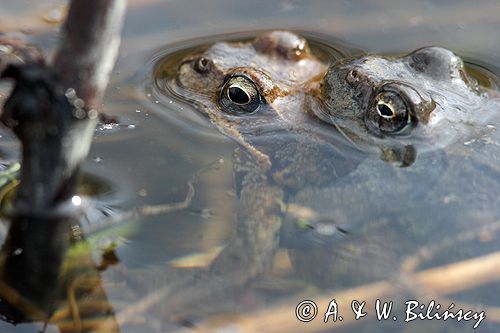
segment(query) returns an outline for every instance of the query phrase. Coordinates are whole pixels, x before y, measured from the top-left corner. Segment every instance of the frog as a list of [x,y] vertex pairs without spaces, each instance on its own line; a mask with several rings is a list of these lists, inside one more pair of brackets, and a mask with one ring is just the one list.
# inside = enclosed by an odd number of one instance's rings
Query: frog
[[332,135],[331,126],[306,110],[307,91],[318,89],[327,69],[327,61],[314,55],[306,39],[292,32],[279,30],[262,33],[253,39],[233,42],[219,42],[186,55],[178,64],[176,72],[161,89],[172,92],[177,96],[190,103],[211,121],[220,132],[236,141],[238,145],[233,154],[234,183],[237,201],[236,235],[208,268],[213,276],[223,276],[233,284],[242,286],[271,271],[276,251],[287,246],[280,241],[284,216],[291,213],[299,221],[304,213],[300,207],[288,208],[287,198],[306,186],[324,186],[341,177],[358,163],[354,149],[350,149],[342,135]]
[[318,102],[310,109],[322,120],[333,125],[351,140],[352,144],[365,151],[378,151],[383,159],[389,159],[399,156],[403,165],[411,164],[415,159],[417,150],[421,152],[450,146],[455,142],[475,135],[494,118],[498,100],[498,90],[493,76],[486,78],[488,87],[482,86],[475,77],[468,74],[461,58],[450,50],[440,47],[433,46],[418,49],[411,53],[400,57],[368,56],[342,59],[331,66],[325,76],[320,91],[312,103]]
[[[308,207],[319,217],[337,215],[337,219],[346,219],[357,226],[356,237],[348,239],[345,249],[351,255],[344,255],[339,250],[335,256],[324,248],[313,250],[314,254],[295,251],[292,259],[310,267],[301,271],[311,278],[318,270],[323,274],[318,283],[326,286],[341,285],[342,279],[350,287],[355,280],[359,283],[382,279],[389,279],[401,270],[405,259],[428,247],[434,247],[444,239],[457,238],[473,229],[485,228],[499,218],[500,171],[498,162],[500,137],[497,130],[500,108],[500,96],[495,75],[484,71],[485,78],[466,65],[462,58],[450,50],[432,45],[401,56],[364,55],[340,59],[331,64],[319,88],[311,92],[309,112],[331,125],[359,150],[365,152],[367,158],[333,187],[304,189],[295,196],[292,202]],[[441,257],[430,260],[425,265],[447,264],[478,253],[485,245],[476,243],[459,251],[454,248],[440,249]],[[499,250],[489,244],[489,251]]]
[[[461,58],[450,51],[439,47],[422,48],[402,57],[359,55],[322,61],[314,56],[305,39],[288,31],[272,31],[257,36],[253,41],[219,42],[187,56],[180,62],[176,74],[168,80],[164,89],[193,104],[225,135],[235,140],[238,145],[233,155],[235,192],[238,200],[236,234],[209,267],[210,277],[226,277],[235,286],[245,286],[271,271],[275,254],[280,247],[286,248],[293,267],[301,277],[323,288],[346,287],[397,276],[404,258],[421,246],[438,241],[443,237],[443,225],[459,233],[473,221],[483,225],[500,218],[498,164],[491,160],[499,157],[494,113],[500,104],[494,80],[482,83],[466,72]],[[475,178],[471,183],[455,180]]]

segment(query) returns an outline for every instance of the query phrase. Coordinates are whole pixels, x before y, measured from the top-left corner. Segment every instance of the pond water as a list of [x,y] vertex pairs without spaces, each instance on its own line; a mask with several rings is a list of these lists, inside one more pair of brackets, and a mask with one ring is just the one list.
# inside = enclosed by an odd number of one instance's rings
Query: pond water
[[[429,294],[416,287],[422,280],[403,276],[409,272],[439,266],[498,251],[498,223],[500,212],[491,196],[499,191],[498,169],[488,166],[478,172],[456,168],[448,175],[451,195],[446,198],[451,201],[462,192],[484,186],[486,194],[472,205],[474,209],[440,210],[431,204],[418,202],[427,191],[434,193],[427,200],[446,196],[434,188],[446,167],[437,154],[422,160],[413,176],[398,170],[394,176],[378,159],[365,163],[343,183],[336,195],[369,200],[356,185],[373,170],[380,170],[380,177],[415,177],[413,181],[422,183],[412,197],[417,203],[403,203],[411,217],[421,216],[422,226],[415,225],[415,219],[392,224],[383,218],[374,220],[362,237],[342,242],[339,262],[330,263],[332,253],[316,253],[310,258],[279,250],[271,275],[251,284],[244,291],[228,282],[228,289],[205,297],[190,294],[188,287],[198,281],[184,271],[203,269],[235,235],[237,202],[234,184],[232,154],[238,144],[221,134],[192,106],[158,88],[154,74],[160,63],[175,52],[220,40],[248,38],[261,31],[278,28],[296,31],[314,41],[320,49],[332,44],[337,50],[362,50],[369,53],[402,54],[426,45],[437,45],[451,49],[464,58],[497,74],[500,67],[499,19],[500,5],[497,1],[383,1],[273,0],[259,1],[134,0],[129,2],[120,52],[103,104],[103,113],[118,117],[121,126],[101,126],[97,129],[93,146],[83,167],[84,172],[101,185],[99,198],[110,213],[117,214],[147,205],[166,205],[184,201],[193,178],[195,195],[188,208],[169,213],[144,216],[124,221],[125,227],[113,227],[108,234],[95,237],[91,243],[93,258],[100,260],[100,250],[110,235],[120,240],[115,252],[119,262],[100,273],[101,285],[120,325],[120,332],[162,332],[186,329],[200,321],[205,327],[224,327],[227,332],[279,331],[412,332],[427,330],[434,332],[472,331],[474,320],[468,322],[419,320],[404,323],[402,305],[406,300],[418,299],[427,304],[434,297],[445,308],[454,301],[457,308],[484,310],[487,318],[476,331],[481,332],[499,331],[499,285],[494,283],[467,286],[469,280],[450,280],[449,284],[461,284],[455,289],[442,282]],[[64,10],[65,1],[4,0],[0,5],[0,29],[39,45],[49,56],[56,46],[59,17]],[[398,321],[352,320],[351,301],[367,301],[366,312],[374,313],[374,293],[386,287],[369,284],[379,279],[390,281],[401,287],[400,291],[381,293],[383,300],[395,300]],[[295,319],[295,306],[303,299],[323,300],[337,298],[344,322],[320,324],[326,308],[321,303],[318,318],[309,324]],[[12,134],[1,130],[0,149],[5,159],[16,160],[18,147]],[[40,323],[14,325],[1,322],[1,332],[35,332],[41,329]],[[315,280],[315,274],[298,274],[293,270],[291,260],[311,272],[332,266],[336,267],[327,278]],[[465,186],[468,182],[453,182],[453,177],[481,173],[474,185]],[[49,324],[47,332],[74,331],[73,326]],[[365,210],[348,217],[361,220],[367,218]],[[336,204],[341,208],[353,204],[347,199]],[[409,190],[404,188],[386,200],[398,200],[397,195]],[[349,289],[368,284],[364,292]],[[396,270],[408,256],[406,269]],[[389,194],[391,182],[379,191]],[[460,220],[456,224],[431,222],[438,221]],[[367,255],[355,251],[360,248],[370,251]],[[184,297],[189,306],[176,299]],[[371,242],[369,247],[355,242]],[[238,322],[239,331],[230,327]],[[327,201],[331,192],[322,196]],[[442,295],[440,290],[452,290]]]

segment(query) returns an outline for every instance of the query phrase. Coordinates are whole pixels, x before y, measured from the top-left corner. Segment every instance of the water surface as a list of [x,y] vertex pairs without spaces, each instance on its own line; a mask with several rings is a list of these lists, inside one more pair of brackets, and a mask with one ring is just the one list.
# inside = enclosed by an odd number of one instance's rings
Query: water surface
[[[130,1],[119,58],[104,101],[103,112],[118,116],[123,126],[116,128],[101,127],[96,132],[95,142],[83,170],[106,180],[112,187],[110,195],[118,210],[125,211],[139,206],[174,203],[184,200],[188,189],[187,182],[196,174],[201,174],[195,186],[195,196],[190,208],[172,213],[140,218],[117,251],[120,263],[102,273],[103,285],[109,286],[108,299],[118,315],[132,306],[131,299],[142,300],[152,288],[138,287],[125,297],[116,287],[118,271],[148,272],[147,284],[163,288],[166,282],[161,273],[166,266],[187,265],[186,255],[197,259],[193,265],[204,266],[210,260],[196,254],[213,253],[233,236],[236,200],[234,194],[231,155],[236,144],[220,134],[191,106],[170,96],[160,94],[154,89],[153,69],[161,58],[176,51],[219,39],[236,38],[257,31],[275,28],[299,31],[312,38],[344,48],[357,49],[375,53],[404,53],[426,45],[443,46],[494,71],[500,67],[500,44],[498,40],[500,4],[496,1],[383,1],[365,0],[356,2],[319,0],[303,1],[241,1],[219,0],[201,2],[194,0],[150,1]],[[21,1],[5,0],[0,5],[0,28],[39,44],[50,56],[57,41],[57,24],[47,21],[47,15],[65,3],[60,1]],[[221,306],[221,314],[245,315],[274,306],[302,284],[291,283],[296,279],[284,254],[280,254],[281,261],[274,275],[284,280],[280,287],[266,281],[243,297],[228,294],[226,301],[237,311],[227,311],[228,306]],[[163,331],[173,327],[165,322],[160,303],[147,311],[134,313],[137,320],[123,319],[122,332]],[[367,321],[345,330],[376,332],[382,331],[409,332],[422,326]],[[17,146],[11,134],[2,131],[0,145],[2,155],[9,159],[17,159]],[[429,322],[419,322],[433,331],[470,331],[470,324],[444,322],[437,326]],[[473,293],[470,302],[498,307],[498,300],[484,288]],[[33,326],[20,325],[15,327],[3,322],[0,326],[4,332],[36,332]],[[297,332],[302,331],[306,325],[298,322],[293,325]],[[483,323],[478,331],[487,332],[492,326]],[[445,238],[448,230],[440,230],[439,235]],[[493,250],[476,249],[473,254]],[[312,291],[303,297],[313,297],[317,293]],[[48,331],[58,331],[52,325]],[[442,263],[449,263],[445,255]],[[235,319],[229,316],[225,323]],[[294,310],[290,301],[290,314]]]

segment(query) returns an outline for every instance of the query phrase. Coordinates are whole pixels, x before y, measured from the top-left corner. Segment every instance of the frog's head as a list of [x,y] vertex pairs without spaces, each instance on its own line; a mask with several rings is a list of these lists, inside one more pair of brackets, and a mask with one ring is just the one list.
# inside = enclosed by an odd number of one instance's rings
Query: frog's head
[[272,31],[261,35],[249,42],[218,42],[201,52],[186,56],[179,65],[176,77],[168,83],[175,92],[195,103],[203,113],[207,115],[220,131],[236,140],[261,160],[264,164],[269,163],[269,157],[252,143],[252,138],[288,128],[290,124],[286,119],[285,113],[289,114],[292,110],[305,109],[303,104],[306,88],[313,82],[318,83],[326,70],[326,65],[313,56],[305,39],[293,33],[284,31]]
[[355,144],[365,149],[375,149],[382,152],[382,158],[407,165],[414,161],[417,149],[424,150],[443,146],[464,135],[465,128],[478,121],[476,111],[483,107],[488,100],[488,95],[478,83],[466,73],[462,59],[449,50],[438,47],[425,47],[402,57],[365,56],[353,59],[343,59],[330,66],[323,80],[320,96],[322,101],[311,109],[319,118],[334,125]]

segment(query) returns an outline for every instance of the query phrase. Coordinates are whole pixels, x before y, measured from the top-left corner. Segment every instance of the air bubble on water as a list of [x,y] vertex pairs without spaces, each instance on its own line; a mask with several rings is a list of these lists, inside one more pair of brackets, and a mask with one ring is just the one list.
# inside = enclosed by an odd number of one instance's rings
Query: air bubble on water
[[214,215],[211,209],[207,208],[202,208],[199,215],[202,219],[208,219],[212,217]]
[[82,200],[80,196],[76,195],[71,198],[72,205],[73,204],[75,206],[80,206],[82,204]]
[[75,108],[72,113],[75,118],[80,120],[85,118],[86,114],[86,113],[83,109],[79,108]]
[[475,142],[477,140],[473,139],[472,140],[464,142],[463,144],[466,146],[467,146]]
[[128,127],[126,128],[133,129],[137,126],[133,125],[135,124],[131,124],[127,126]]
[[119,124],[114,123],[110,123],[108,124],[100,124],[96,129],[97,131],[101,131],[112,130],[119,127]]
[[338,229],[337,228],[335,225],[329,224],[320,224],[316,227],[316,231],[321,235],[330,236],[336,233]]
[[48,23],[54,23],[52,24],[60,23],[64,20],[65,12],[64,7],[60,7],[58,8],[54,8],[50,10],[43,16],[43,20]]
[[18,248],[13,251],[13,255],[17,256],[21,254],[22,254],[23,250],[22,248]]
[[76,97],[76,92],[74,88],[68,88],[65,92],[65,96],[70,99],[72,99]]
[[73,105],[78,108],[83,108],[85,106],[85,102],[81,98],[77,98],[73,101]]
[[87,115],[89,119],[96,119],[98,115],[98,112],[94,109],[90,109],[92,110],[89,110]]

